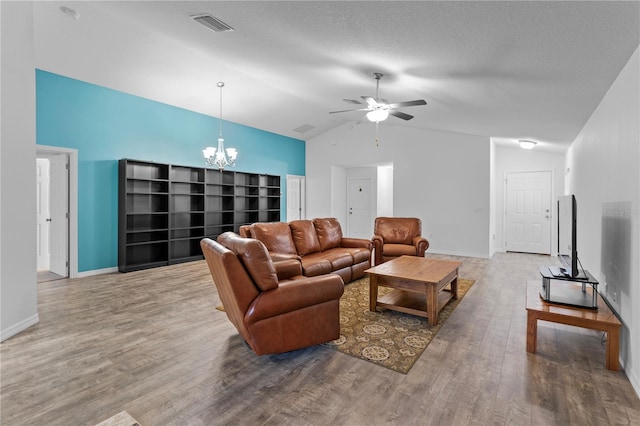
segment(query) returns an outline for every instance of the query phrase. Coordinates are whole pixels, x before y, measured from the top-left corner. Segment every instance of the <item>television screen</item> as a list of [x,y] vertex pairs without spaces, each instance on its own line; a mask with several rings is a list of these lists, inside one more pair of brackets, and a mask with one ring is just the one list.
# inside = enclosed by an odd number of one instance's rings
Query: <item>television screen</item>
[[558,210],[557,214],[558,236],[558,257],[564,269],[564,275],[571,277],[579,277],[578,260],[576,242],[576,223],[577,209],[576,200],[574,195],[567,195],[558,198]]

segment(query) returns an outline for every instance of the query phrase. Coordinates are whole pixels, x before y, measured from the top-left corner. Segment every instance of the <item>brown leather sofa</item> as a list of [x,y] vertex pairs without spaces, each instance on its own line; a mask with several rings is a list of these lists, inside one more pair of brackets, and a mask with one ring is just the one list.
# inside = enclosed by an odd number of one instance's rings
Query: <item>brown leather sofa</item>
[[377,217],[374,223],[374,235],[372,239],[374,250],[375,266],[383,263],[393,258],[405,255],[424,257],[425,251],[429,248],[429,243],[427,239],[421,236],[421,220],[417,218],[391,217]]
[[340,330],[339,317],[339,300],[345,289],[340,277],[330,274],[310,278],[302,277],[300,263],[295,261],[284,262],[289,266],[278,272],[283,276],[278,276],[266,249],[259,240],[243,238],[232,232],[226,232],[218,237],[218,242],[206,238],[201,241],[201,247],[227,316],[250,347],[257,355],[282,353],[338,339]]
[[317,218],[312,220],[299,220],[288,222],[259,222],[240,227],[240,232],[242,236],[254,238],[263,242],[275,263],[288,259],[296,259],[300,261],[303,275],[310,277],[331,273],[339,275],[346,283],[364,276],[364,271],[371,267],[371,258],[372,244],[370,240],[343,237],[340,224],[336,218]]

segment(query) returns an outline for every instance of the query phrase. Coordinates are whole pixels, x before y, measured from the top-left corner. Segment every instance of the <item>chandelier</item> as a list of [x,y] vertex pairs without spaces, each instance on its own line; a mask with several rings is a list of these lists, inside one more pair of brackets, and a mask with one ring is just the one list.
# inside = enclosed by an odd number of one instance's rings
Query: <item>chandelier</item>
[[238,152],[235,148],[228,148],[225,150],[224,145],[224,141],[222,129],[222,89],[224,86],[224,82],[218,82],[216,86],[220,88],[220,107],[219,128],[218,143],[217,148],[211,147],[207,147],[202,151],[205,159],[205,163],[209,166],[217,166],[221,172],[227,166],[234,167]]

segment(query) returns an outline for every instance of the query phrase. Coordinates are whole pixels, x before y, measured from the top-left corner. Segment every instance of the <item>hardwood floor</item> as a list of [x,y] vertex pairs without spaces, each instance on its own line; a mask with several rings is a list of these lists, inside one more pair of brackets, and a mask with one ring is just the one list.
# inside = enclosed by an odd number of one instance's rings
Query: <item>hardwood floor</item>
[[640,401],[623,372],[606,371],[604,364],[605,349],[599,332],[544,322],[538,325],[538,353],[526,353],[525,280],[538,278],[538,266],[554,262],[549,256],[498,253],[492,260],[435,256],[463,260],[460,277],[478,280],[407,375],[397,373],[322,346],[274,356],[256,357],[244,343],[224,314],[214,308],[220,303],[204,261],[144,271],[48,282],[37,285],[40,323],[1,344],[1,425],[94,425],[124,409],[143,425],[254,425],[307,424],[320,425],[409,424],[434,425],[498,424],[519,425],[573,425],[640,424]]

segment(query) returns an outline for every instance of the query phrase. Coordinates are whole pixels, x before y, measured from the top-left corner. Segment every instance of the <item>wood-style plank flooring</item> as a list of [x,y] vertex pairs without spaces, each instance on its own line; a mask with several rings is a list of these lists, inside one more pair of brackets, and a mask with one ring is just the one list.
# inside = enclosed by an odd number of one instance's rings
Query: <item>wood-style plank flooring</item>
[[143,425],[280,425],[284,424],[339,425],[465,425],[469,424],[540,425],[577,425],[640,424],[640,401],[624,373],[605,370],[602,333],[540,321],[537,354],[526,353],[525,281],[538,278],[538,266],[554,263],[553,257],[499,252],[491,260],[434,256],[463,260],[460,277],[478,280],[407,375],[400,374],[322,346],[275,356],[255,356],[243,342],[223,312],[214,309],[220,303],[204,261],[124,274],[117,273],[72,280],[68,279],[38,284],[39,324],[1,344],[1,425],[93,425],[125,409]]

